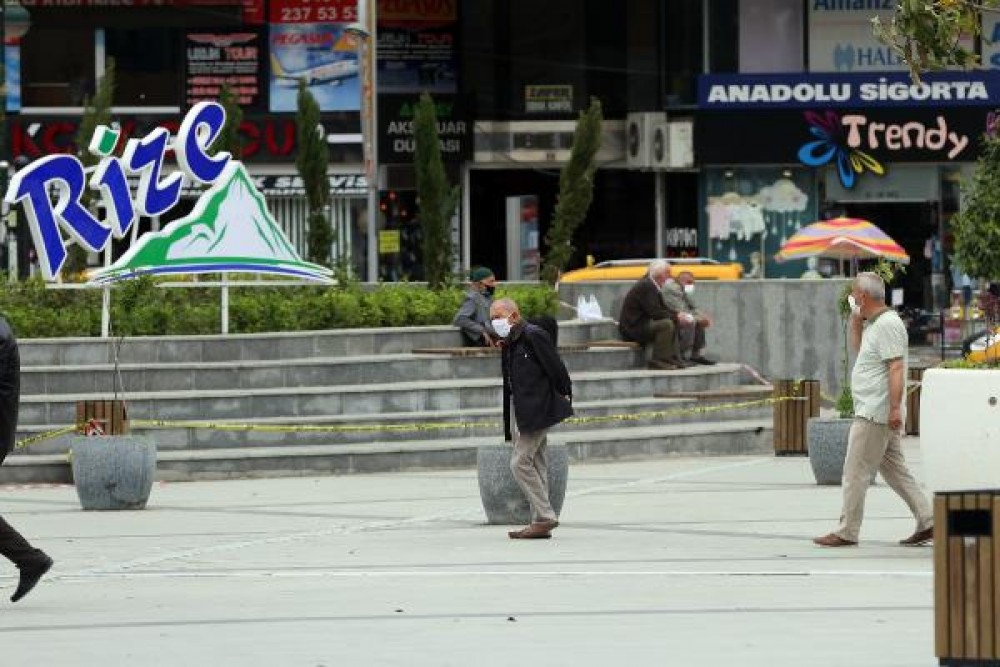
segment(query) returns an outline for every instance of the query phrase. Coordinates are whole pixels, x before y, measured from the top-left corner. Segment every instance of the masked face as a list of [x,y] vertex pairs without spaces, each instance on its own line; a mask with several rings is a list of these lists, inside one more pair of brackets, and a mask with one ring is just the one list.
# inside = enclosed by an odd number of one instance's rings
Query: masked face
[[688,283],[683,286],[683,288],[685,293],[689,294],[689,295],[694,293],[695,289],[695,285],[692,283]]
[[486,296],[492,298],[495,293],[495,285],[484,285],[481,291]]
[[500,338],[506,338],[510,334],[512,327],[508,317],[506,318],[496,318],[491,320],[491,324],[493,329]]

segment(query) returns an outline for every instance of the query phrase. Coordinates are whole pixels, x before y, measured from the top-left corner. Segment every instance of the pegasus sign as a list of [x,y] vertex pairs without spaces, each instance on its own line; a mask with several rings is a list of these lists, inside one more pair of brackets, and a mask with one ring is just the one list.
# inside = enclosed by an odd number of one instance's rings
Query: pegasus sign
[[[120,158],[114,154],[121,132],[105,126],[98,127],[87,150],[101,158],[97,166],[89,171],[76,156],[59,154],[42,158],[16,173],[4,198],[9,203],[23,202],[44,278],[54,280],[66,258],[64,234],[91,252],[102,252],[114,238],[123,239],[142,216],[163,216],[178,204],[185,180],[207,187],[189,215],[171,222],[161,232],[144,234],[115,264],[92,273],[91,282],[105,283],[145,274],[248,272],[274,274],[330,283],[332,272],[325,267],[304,262],[287,240],[243,164],[224,152],[211,156],[208,149],[223,128],[226,111],[215,102],[201,102],[188,112],[175,138],[165,128],[158,128],[143,139],[129,139]],[[107,218],[100,221],[80,200],[88,188],[98,194]],[[179,170],[164,176],[165,158],[172,149]],[[128,177],[139,180],[134,195]]]

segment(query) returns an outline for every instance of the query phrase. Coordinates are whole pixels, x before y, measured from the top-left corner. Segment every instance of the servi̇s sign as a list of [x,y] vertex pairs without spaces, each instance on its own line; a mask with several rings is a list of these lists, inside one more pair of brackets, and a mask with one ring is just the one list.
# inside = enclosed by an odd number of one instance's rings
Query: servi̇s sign
[[[177,206],[186,182],[206,186],[190,214],[167,224],[161,232],[145,234],[111,266],[92,272],[90,282],[105,283],[146,274],[261,272],[330,283],[332,274],[328,268],[303,261],[267,209],[266,202],[243,164],[224,151],[211,156],[208,149],[225,125],[225,110],[216,102],[200,102],[188,112],[174,138],[166,128],[155,128],[147,137],[128,140],[120,158],[114,154],[121,133],[104,125],[97,128],[88,150],[101,158],[95,168],[87,169],[76,156],[62,154],[43,157],[16,173],[5,196],[6,203],[23,203],[44,278],[53,281],[67,258],[63,233],[90,252],[101,252],[116,238],[123,239],[142,216],[161,216]],[[97,193],[107,217],[102,220],[80,202],[87,187]],[[179,170],[164,176],[167,151],[173,151]],[[128,177],[139,180],[134,195]]]

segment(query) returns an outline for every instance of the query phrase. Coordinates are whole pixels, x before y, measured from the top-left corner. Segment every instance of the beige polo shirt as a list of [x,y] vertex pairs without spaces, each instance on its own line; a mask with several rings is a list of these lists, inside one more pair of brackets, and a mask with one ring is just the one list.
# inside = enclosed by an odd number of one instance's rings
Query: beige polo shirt
[[[901,358],[904,364],[904,384],[906,376],[906,367],[908,355],[908,338],[906,328],[896,311],[888,309],[865,323],[859,352],[853,370],[851,380],[854,401],[855,415],[880,424],[888,424],[889,399],[888,362],[894,359]],[[905,416],[905,400],[901,408]]]

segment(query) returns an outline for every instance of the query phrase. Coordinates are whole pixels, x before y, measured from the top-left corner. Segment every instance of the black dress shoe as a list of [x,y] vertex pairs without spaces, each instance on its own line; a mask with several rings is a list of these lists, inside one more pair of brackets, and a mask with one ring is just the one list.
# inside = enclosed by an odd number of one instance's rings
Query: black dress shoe
[[714,365],[718,362],[716,362],[703,356],[699,355],[699,356],[690,357],[690,361],[702,365]]
[[11,602],[17,602],[28,594],[35,586],[38,582],[51,568],[53,564],[53,560],[47,555],[43,553],[37,558],[24,564],[19,566],[20,574],[19,584],[15,592],[11,598]]

